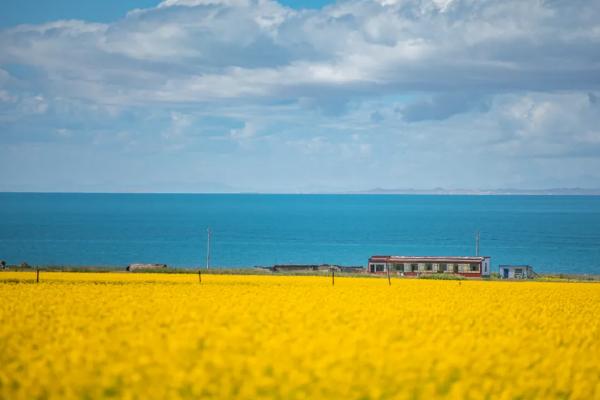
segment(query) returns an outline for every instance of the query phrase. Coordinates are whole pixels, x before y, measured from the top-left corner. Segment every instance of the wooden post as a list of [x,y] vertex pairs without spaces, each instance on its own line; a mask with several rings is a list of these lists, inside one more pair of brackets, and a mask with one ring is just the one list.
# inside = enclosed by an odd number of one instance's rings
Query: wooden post
[[199,283],[202,283],[201,269],[199,269],[198,273],[199,279]]
[[36,268],[36,283],[39,283],[39,268]]
[[331,268],[332,285],[333,287],[335,283],[335,273],[333,268]]
[[390,287],[391,285],[390,270],[389,265],[388,263],[386,269],[387,269],[387,273],[388,283]]

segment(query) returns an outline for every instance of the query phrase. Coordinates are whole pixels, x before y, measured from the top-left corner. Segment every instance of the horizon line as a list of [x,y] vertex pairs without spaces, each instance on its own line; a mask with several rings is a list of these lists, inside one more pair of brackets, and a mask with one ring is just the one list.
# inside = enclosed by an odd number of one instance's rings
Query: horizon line
[[[415,196],[419,195],[442,196],[559,196],[600,196],[600,188],[559,188],[537,189],[511,189],[375,189],[352,191],[313,192],[259,191],[205,191],[166,191],[162,192],[144,191],[23,191],[0,190],[0,194],[105,194],[158,195],[162,194],[167,195],[171,194],[190,195],[368,195],[373,196],[398,195]],[[556,193],[564,190],[565,193]]]

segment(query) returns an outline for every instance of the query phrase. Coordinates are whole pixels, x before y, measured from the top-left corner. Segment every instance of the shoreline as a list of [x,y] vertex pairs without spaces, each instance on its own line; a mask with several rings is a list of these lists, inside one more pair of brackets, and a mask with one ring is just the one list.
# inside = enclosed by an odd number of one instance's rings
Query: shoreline
[[[252,275],[275,276],[329,276],[331,272],[327,270],[313,271],[304,270],[298,271],[277,271],[261,266],[239,267],[212,267],[208,269],[204,267],[170,267],[158,269],[141,269],[133,271],[127,271],[125,266],[102,266],[84,265],[80,266],[66,265],[48,265],[24,266],[8,265],[0,270],[0,272],[34,272],[38,270],[42,272],[102,273],[145,274],[149,273],[166,274],[199,274],[197,273],[216,275]],[[450,274],[428,274],[417,277],[409,277],[392,274],[390,278],[395,279],[455,280],[507,281],[527,281],[550,282],[554,281],[567,282],[600,282],[600,274],[538,273],[535,278],[527,279],[501,279],[499,274],[483,278],[467,278],[462,276]],[[387,279],[387,274],[372,274],[364,272],[351,272],[335,271],[335,276],[344,277],[357,277]]]
[[238,195],[267,196],[329,196],[333,195],[364,196],[394,195],[411,196],[552,196],[558,197],[581,196],[600,197],[600,188],[558,188],[536,189],[500,189],[376,189],[352,191],[328,191],[316,192],[306,191],[290,192],[278,191],[268,192],[238,191],[222,192],[200,191],[196,192],[190,191],[166,191],[162,192],[142,191],[37,191],[0,190],[0,194],[27,194],[42,195],[46,194],[59,195],[181,195]]

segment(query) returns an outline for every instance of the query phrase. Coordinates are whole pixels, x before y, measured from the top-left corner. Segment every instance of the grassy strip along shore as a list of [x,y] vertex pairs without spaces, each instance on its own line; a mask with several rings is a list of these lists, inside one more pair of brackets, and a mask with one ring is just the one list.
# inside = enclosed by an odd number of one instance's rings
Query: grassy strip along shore
[[[212,267],[208,269],[204,267],[170,267],[159,269],[141,269],[134,271],[126,271],[126,267],[111,265],[107,266],[49,265],[31,265],[24,263],[20,265],[6,265],[1,271],[33,271],[37,270],[51,272],[77,272],[81,273],[94,272],[151,273],[178,274],[195,274],[199,271],[203,274],[230,275],[262,275],[285,276],[325,276],[330,275],[330,271],[326,270],[312,271],[274,271],[266,267],[259,266],[242,268],[222,267]],[[536,278],[528,280],[541,281],[593,282],[600,282],[600,274],[585,274],[541,273]],[[498,273],[494,273],[488,278],[466,278],[462,276],[451,274],[423,274],[416,278],[412,277],[405,277],[394,274],[390,275],[392,279],[420,279],[443,280],[501,280]],[[351,272],[335,271],[335,276],[346,277],[388,278],[385,274],[370,274],[362,272]]]

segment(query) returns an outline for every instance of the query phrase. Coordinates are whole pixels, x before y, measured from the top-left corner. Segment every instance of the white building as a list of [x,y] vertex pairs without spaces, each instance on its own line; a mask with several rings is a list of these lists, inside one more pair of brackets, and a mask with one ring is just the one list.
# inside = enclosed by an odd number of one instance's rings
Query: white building
[[502,279],[530,279],[534,277],[535,273],[532,266],[526,265],[500,265],[499,267],[500,271],[500,275]]
[[469,277],[486,277],[490,275],[491,269],[491,259],[487,256],[464,257],[448,256],[393,256],[377,255],[369,258],[367,272],[370,273],[391,273],[404,276],[414,276],[424,274],[442,273],[447,274],[454,274]]

